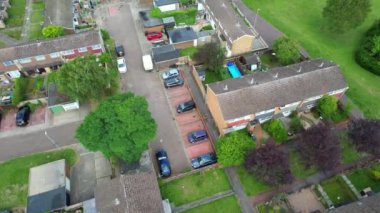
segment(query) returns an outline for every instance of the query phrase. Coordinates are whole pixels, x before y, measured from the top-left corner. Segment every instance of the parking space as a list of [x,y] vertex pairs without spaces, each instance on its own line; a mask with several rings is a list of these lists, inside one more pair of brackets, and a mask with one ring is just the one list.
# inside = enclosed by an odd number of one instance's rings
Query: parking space
[[[16,126],[16,121],[15,123],[17,111],[16,109],[9,109],[6,114],[2,116],[1,124],[0,127],[0,131],[2,132],[11,130],[15,128],[21,128]],[[30,116],[29,121],[27,126],[26,127],[39,124],[43,124],[45,121],[45,113],[46,107],[40,107],[30,114]]]
[[200,130],[206,130],[205,125],[197,109],[182,113],[177,113],[176,110],[177,105],[186,101],[192,100],[192,96],[191,92],[185,81],[185,83],[183,86],[171,88],[166,90],[168,98],[172,111],[175,115],[175,119],[179,128],[187,155],[190,160],[201,155],[214,152],[213,147],[209,138],[205,140],[200,141],[193,143],[188,142],[188,134],[193,131]]

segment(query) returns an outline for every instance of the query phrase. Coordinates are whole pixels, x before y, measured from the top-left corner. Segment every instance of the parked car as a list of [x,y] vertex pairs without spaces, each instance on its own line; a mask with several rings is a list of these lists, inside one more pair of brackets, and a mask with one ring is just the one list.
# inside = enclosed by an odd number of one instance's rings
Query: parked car
[[20,107],[17,112],[16,117],[16,125],[19,126],[26,126],[28,123],[30,114],[30,110],[29,106],[25,105],[25,106]]
[[200,168],[202,167],[216,163],[217,161],[215,154],[211,153],[207,154],[205,154],[195,158],[191,159],[191,164],[194,169]]
[[167,177],[171,175],[171,170],[170,165],[166,151],[165,151],[162,149],[157,152],[156,153],[156,157],[157,159],[160,172],[160,175],[163,177]]
[[144,70],[147,71],[152,71],[153,69],[153,64],[151,55],[147,54],[149,55],[144,55],[142,58]]
[[117,55],[117,57],[123,57],[125,54],[124,47],[122,45],[118,45],[115,47],[115,51]]
[[177,77],[179,76],[179,72],[178,69],[170,69],[168,70],[164,72],[163,72],[161,76],[162,76],[163,80],[166,80],[172,78]]
[[187,137],[189,142],[192,143],[193,143],[203,140],[207,139],[208,135],[207,137],[207,132],[204,130],[195,130],[197,131],[190,132]]
[[118,59],[117,57],[117,66],[120,73],[125,73],[127,72],[127,68],[125,60],[123,57],[119,57]]
[[188,111],[194,109],[196,106],[194,101],[193,100],[189,100],[191,101],[188,101],[181,103],[178,105],[177,105],[176,109],[178,113],[180,113]]
[[151,33],[147,33],[146,36],[149,41],[158,39],[162,38],[162,33],[160,32],[149,32]]
[[184,83],[185,82],[181,79],[176,77],[177,78],[171,78],[164,81],[164,84],[165,88],[169,88],[178,86],[182,86]]

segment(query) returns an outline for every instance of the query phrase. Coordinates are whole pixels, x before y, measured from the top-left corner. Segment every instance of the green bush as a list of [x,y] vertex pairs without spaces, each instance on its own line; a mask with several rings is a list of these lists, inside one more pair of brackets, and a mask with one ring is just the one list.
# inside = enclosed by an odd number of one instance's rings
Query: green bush
[[203,26],[200,31],[214,30],[213,29],[211,25],[205,25],[207,26]]
[[303,131],[304,130],[303,126],[299,117],[296,116],[292,118],[290,124],[290,130],[294,133],[299,133]]
[[276,53],[276,57],[281,64],[286,65],[291,64],[297,62],[300,58],[300,48],[298,43],[293,39],[286,37],[280,37],[274,41],[273,48],[274,52]]
[[110,36],[108,31],[104,29],[99,30],[101,31],[101,35],[103,40],[106,41],[110,39]]
[[43,105],[43,104],[39,99],[37,103],[28,102],[26,105],[28,105],[31,111],[33,112],[39,107]]
[[286,140],[287,140],[288,137],[287,132],[282,122],[278,119],[273,119],[267,122],[262,125],[263,128],[276,142],[281,143]]
[[46,38],[54,38],[62,36],[65,34],[64,31],[64,27],[59,25],[48,25],[48,26],[43,28],[42,31],[42,35]]
[[26,92],[29,81],[28,78],[23,77],[19,77],[21,78],[16,79],[13,92],[12,100],[12,104],[16,106],[21,102],[25,100],[26,100],[27,96],[26,97]]
[[333,96],[325,95],[318,101],[317,106],[317,110],[320,115],[325,119],[332,119],[333,115],[338,112],[338,100],[336,96]]
[[375,170],[371,170],[370,173],[370,177],[375,180],[379,181],[380,179],[380,171]]
[[365,69],[377,75],[380,75],[380,20],[377,20],[373,25],[367,32],[362,40],[358,49],[356,52],[355,57],[357,63]]

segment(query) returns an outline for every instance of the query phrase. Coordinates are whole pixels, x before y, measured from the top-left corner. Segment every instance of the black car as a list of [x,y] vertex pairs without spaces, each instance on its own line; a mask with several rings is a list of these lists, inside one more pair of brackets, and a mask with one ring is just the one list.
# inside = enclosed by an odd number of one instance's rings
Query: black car
[[189,142],[192,143],[193,143],[203,140],[207,139],[208,135],[207,137],[207,132],[204,130],[195,130],[197,131],[193,131],[189,133],[188,133],[187,137]]
[[175,87],[178,86],[182,86],[184,83],[185,82],[181,79],[177,77],[175,78],[173,78],[165,80],[164,83],[165,88]]
[[188,111],[194,109],[196,106],[194,101],[192,100],[188,101],[182,103],[178,105],[177,105],[176,109],[178,113],[180,113]]
[[165,151],[162,149],[157,152],[156,153],[156,157],[157,159],[160,172],[160,175],[163,177],[169,177],[171,174],[171,170],[170,165],[166,151]]
[[19,126],[26,126],[28,123],[30,114],[30,110],[29,106],[25,105],[27,106],[23,106],[19,108],[16,116],[16,125]]
[[124,49],[122,45],[117,45],[115,48],[116,53],[118,57],[122,57],[126,54],[125,53]]
[[192,159],[191,162],[192,167],[195,169],[199,168],[216,163],[217,161],[215,154],[211,153],[207,154],[205,154],[198,157]]

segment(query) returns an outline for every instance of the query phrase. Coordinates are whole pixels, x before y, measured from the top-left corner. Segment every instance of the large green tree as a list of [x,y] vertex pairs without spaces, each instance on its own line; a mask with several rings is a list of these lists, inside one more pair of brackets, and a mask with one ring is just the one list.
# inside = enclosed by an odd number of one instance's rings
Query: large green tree
[[300,58],[300,48],[298,43],[293,39],[286,37],[280,37],[274,41],[273,48],[274,52],[276,53],[276,57],[279,61],[281,63],[284,65],[293,64],[291,63],[297,62]]
[[64,30],[63,26],[57,25],[48,25],[48,26],[43,28],[42,31],[42,35],[46,38],[52,38],[59,37],[64,35]]
[[91,100],[100,99],[105,96],[114,94],[118,90],[119,82],[118,73],[116,69],[109,65],[111,60],[107,60],[108,56],[104,54],[100,56],[97,56],[88,54],[83,57],[77,58],[64,64],[59,70],[58,79],[58,87],[60,91],[75,99],[84,100]]
[[247,152],[255,147],[255,143],[251,139],[246,132],[232,132],[222,137],[217,141],[216,146],[216,150],[218,157],[218,162],[225,166],[230,166],[241,165],[244,161],[246,157]]
[[320,114],[323,118],[328,119],[332,118],[333,114],[337,112],[338,108],[338,100],[336,96],[333,96],[325,95],[318,101],[317,105],[317,109]]
[[157,126],[148,109],[148,103],[142,96],[136,96],[132,93],[123,93],[108,98],[103,101],[96,110],[88,115],[76,132],[76,138],[88,149],[92,151],[101,151],[106,157],[116,156],[130,163],[138,160],[142,152],[147,149],[149,142],[155,138]]
[[219,43],[214,42],[210,42],[198,47],[198,49],[195,54],[193,54],[192,58],[196,61],[200,63],[203,63],[206,69],[210,71],[221,72],[224,63],[225,57],[223,48],[221,47]]
[[331,31],[337,33],[344,33],[349,30],[353,29],[361,25],[364,21],[371,10],[371,4],[370,0],[327,0],[326,6],[323,10],[323,16],[326,20],[327,28]]

